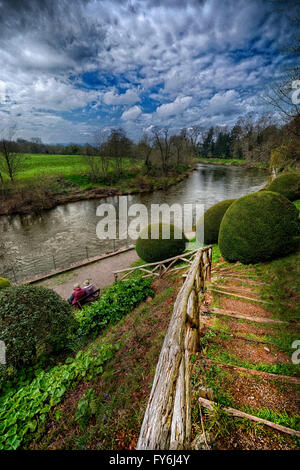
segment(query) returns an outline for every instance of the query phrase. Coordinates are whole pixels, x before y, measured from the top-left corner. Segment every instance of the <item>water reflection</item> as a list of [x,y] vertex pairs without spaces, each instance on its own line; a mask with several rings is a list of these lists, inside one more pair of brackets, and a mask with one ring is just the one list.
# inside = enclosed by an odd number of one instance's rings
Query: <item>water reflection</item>
[[[114,248],[113,240],[99,240],[96,236],[96,226],[99,219],[96,215],[96,209],[100,203],[105,202],[118,206],[118,197],[110,197],[102,200],[92,200],[66,204],[38,215],[0,217],[0,275],[5,275],[14,280],[14,274],[11,270],[12,265],[19,280],[40,273],[47,272],[56,267],[66,266],[75,261],[86,258],[87,254],[91,257],[110,251]],[[144,203],[148,208],[151,204],[174,203],[200,203],[205,205],[205,210],[221,200],[239,197],[248,193],[257,191],[265,184],[266,176],[265,172],[255,169],[199,164],[197,169],[187,179],[165,191],[158,191],[151,194],[131,195],[127,197],[128,205],[135,203]],[[126,240],[115,241],[115,248],[126,245]]]

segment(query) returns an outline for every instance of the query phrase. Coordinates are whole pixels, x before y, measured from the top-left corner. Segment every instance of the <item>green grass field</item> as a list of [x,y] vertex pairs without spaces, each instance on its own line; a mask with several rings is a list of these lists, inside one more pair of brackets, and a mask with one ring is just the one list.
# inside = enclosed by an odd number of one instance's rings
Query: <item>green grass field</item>
[[[88,170],[88,166],[85,162],[85,157],[81,155],[66,155],[44,154],[24,154],[25,158],[24,167],[17,177],[17,181],[26,181],[35,179],[41,176],[56,176],[60,175],[69,176],[82,175],[86,174]],[[133,166],[129,159],[124,159],[124,169],[127,169]],[[112,172],[113,168],[113,162],[111,162],[110,169]]]
[[60,174],[69,175],[84,173],[88,168],[84,161],[84,157],[80,155],[64,155],[42,154],[25,154],[24,169],[18,174],[18,180],[29,180],[41,175],[48,176],[55,176]]

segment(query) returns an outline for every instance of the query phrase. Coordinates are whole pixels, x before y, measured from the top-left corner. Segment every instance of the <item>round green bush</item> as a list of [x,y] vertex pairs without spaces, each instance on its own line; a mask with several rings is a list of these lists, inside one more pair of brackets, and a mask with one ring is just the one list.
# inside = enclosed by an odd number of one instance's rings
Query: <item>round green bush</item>
[[8,367],[18,368],[28,364],[33,364],[41,356],[50,354],[63,349],[66,345],[68,337],[75,325],[75,320],[70,306],[67,302],[60,298],[58,294],[51,290],[43,287],[27,286],[18,286],[0,290],[0,340],[4,341],[6,348],[6,362]]
[[265,191],[244,196],[233,203],[226,212],[221,223],[218,242],[221,253],[224,258],[229,261],[239,261],[246,264],[268,260],[287,253],[293,250],[295,246],[294,239],[299,233],[298,209],[288,199],[277,193]]
[[[148,225],[141,233],[136,243],[136,251],[140,258],[149,263],[164,260],[180,254],[185,250],[187,240],[183,232],[181,232],[181,238],[175,238],[176,232],[173,224],[166,224],[160,223],[158,224]],[[157,230],[158,235],[158,239],[151,239],[151,227]],[[170,236],[168,239],[164,239],[164,230],[170,228]]]
[[196,231],[200,225],[204,223],[204,243],[207,244],[218,243],[218,238],[219,230],[221,222],[225,213],[230,206],[236,199],[229,199],[220,202],[216,204],[211,207],[205,212],[204,216],[199,219],[196,226]]
[[8,287],[11,287],[11,285],[10,281],[5,278],[0,277],[0,290]]
[[286,197],[292,201],[296,200],[300,198],[300,173],[291,173],[289,174],[284,174],[279,176],[270,183],[266,188],[267,191],[271,191],[279,193]]

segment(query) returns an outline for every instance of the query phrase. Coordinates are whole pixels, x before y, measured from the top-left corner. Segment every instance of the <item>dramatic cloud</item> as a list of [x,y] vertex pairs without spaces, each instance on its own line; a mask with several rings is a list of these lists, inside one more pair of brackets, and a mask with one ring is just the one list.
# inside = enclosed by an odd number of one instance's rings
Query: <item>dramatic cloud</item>
[[142,112],[139,106],[134,106],[125,111],[124,111],[121,117],[122,120],[135,120]]
[[174,102],[165,104],[162,105],[157,108],[156,112],[158,116],[165,117],[177,115],[179,114],[186,109],[189,105],[192,99],[192,97],[188,96],[184,97],[177,97]]
[[140,99],[136,92],[132,90],[126,90],[126,92],[122,94],[116,94],[112,91],[110,91],[104,94],[103,99],[104,103],[108,105],[128,105],[133,104],[139,101],[140,101]]
[[26,138],[39,136],[46,142],[92,141],[96,129],[124,126],[130,137],[137,138],[144,130],[153,126],[167,126],[173,131],[192,125],[232,125],[237,117],[250,111],[264,111],[260,98],[267,86],[280,77],[289,59],[280,52],[295,32],[286,15],[293,15],[297,5],[291,1],[285,12],[274,2],[260,0],[99,0],[0,0],[0,108],[1,130],[16,124],[18,136]]

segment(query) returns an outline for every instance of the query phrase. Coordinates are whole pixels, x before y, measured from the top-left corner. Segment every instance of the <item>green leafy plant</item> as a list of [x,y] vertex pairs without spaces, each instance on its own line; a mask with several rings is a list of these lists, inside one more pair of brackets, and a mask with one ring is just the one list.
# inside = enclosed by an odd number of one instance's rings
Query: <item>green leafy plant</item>
[[22,387],[17,390],[11,388],[4,393],[0,398],[0,450],[6,450],[17,449],[27,438],[27,440],[40,429],[44,427],[48,414],[63,398],[67,390],[74,386],[83,379],[86,380],[93,380],[97,375],[102,373],[103,369],[102,365],[107,361],[112,358],[116,347],[108,344],[101,344],[96,350],[84,352],[82,351],[78,352],[75,358],[68,358],[64,364],[57,365],[46,372],[42,370],[38,371],[34,379],[29,379]]
[[91,387],[86,393],[79,401],[77,405],[77,410],[74,418],[78,423],[81,428],[84,428],[88,423],[92,415],[95,415],[96,411],[96,396],[94,391]]
[[99,301],[95,302],[76,313],[76,317],[79,323],[79,328],[78,333],[81,335],[97,334],[109,325],[117,322],[125,315],[146,298],[154,293],[151,287],[152,280],[149,278],[136,277],[126,281],[118,281],[104,291]]

